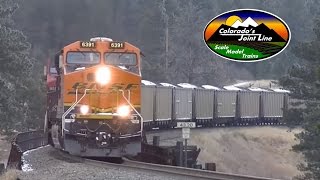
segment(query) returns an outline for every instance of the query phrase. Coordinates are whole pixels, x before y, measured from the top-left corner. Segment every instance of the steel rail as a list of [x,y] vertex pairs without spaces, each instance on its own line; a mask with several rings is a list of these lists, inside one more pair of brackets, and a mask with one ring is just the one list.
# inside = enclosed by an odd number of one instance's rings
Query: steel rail
[[[61,157],[72,160],[77,162],[82,163],[93,166],[107,168],[105,167],[110,167],[127,168],[145,171],[151,172],[155,172],[172,175],[173,176],[178,176],[191,178],[198,179],[223,180],[272,180],[272,178],[268,178],[262,177],[252,176],[236,174],[227,173],[212,171],[204,170],[189,168],[175,166],[155,164],[136,161],[127,159],[128,158],[123,158],[123,164],[118,164],[107,162],[89,159],[84,158],[71,155],[61,150],[58,150]],[[21,139],[17,142],[22,146],[28,141],[41,140],[41,137],[30,137],[27,139]],[[28,134],[23,133],[19,136],[27,135]],[[29,148],[25,150],[33,149],[34,148]]]
[[84,159],[83,163],[89,164],[95,166],[103,167],[108,166],[113,166],[127,168],[142,170],[156,172],[173,175],[174,176],[181,176],[191,178],[199,179],[218,180],[274,180],[270,178],[251,176],[250,176],[235,174],[225,173],[212,171],[196,169],[181,167],[165,165],[146,163],[124,159],[124,163],[122,164],[117,164],[105,162],[94,160],[88,159]]
[[204,170],[189,168],[173,166],[148,163],[130,160],[123,157],[123,163],[119,164],[101,161],[84,158],[73,156],[64,152],[60,151],[60,155],[71,160],[93,166],[105,168],[110,167],[127,168],[152,172],[156,172],[174,176],[178,176],[192,178],[197,179],[220,180],[274,180],[276,179],[262,177],[243,175],[227,173],[212,171]]
[[140,169],[142,169],[161,172],[191,177],[204,179],[221,180],[271,180],[273,179],[262,177],[251,176],[235,174],[227,173],[212,171],[204,170],[189,168],[174,166],[155,164],[141,162],[130,160],[124,158],[124,165],[134,168],[136,167]]

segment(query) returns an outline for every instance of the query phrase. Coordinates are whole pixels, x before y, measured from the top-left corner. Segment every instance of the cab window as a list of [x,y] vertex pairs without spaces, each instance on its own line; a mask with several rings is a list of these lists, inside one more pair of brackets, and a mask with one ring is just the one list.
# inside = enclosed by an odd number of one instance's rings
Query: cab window
[[68,52],[67,55],[67,63],[70,64],[98,64],[100,60],[100,54],[95,52]]
[[124,66],[136,66],[137,64],[137,58],[136,54],[132,53],[106,53],[105,56],[105,63],[109,65]]
[[88,67],[90,67],[94,65],[99,64],[100,60],[100,54],[96,52],[68,52],[67,55],[66,59],[67,65],[67,72],[71,72],[84,69]]

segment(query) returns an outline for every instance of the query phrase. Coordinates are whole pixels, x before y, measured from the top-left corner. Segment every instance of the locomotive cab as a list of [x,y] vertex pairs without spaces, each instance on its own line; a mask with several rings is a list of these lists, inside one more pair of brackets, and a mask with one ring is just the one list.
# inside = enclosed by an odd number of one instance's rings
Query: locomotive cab
[[60,52],[55,55],[54,64],[57,74],[55,85],[55,92],[48,95],[48,106],[47,115],[48,123],[53,144],[73,154],[83,156],[97,156],[120,157],[124,155],[135,155],[140,152],[143,127],[143,120],[140,114],[140,85],[141,81],[140,60],[140,50],[134,46],[126,42],[115,42],[108,38],[99,38],[91,38],[90,41],[78,41],[64,47]]

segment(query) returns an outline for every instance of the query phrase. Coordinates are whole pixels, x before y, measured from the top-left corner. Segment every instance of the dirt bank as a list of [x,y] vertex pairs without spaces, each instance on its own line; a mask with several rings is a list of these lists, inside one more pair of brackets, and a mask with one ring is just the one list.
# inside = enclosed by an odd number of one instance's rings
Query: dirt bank
[[5,137],[0,135],[0,163],[5,163],[5,164],[7,163],[7,159],[9,155],[10,151],[10,144],[5,138]]
[[[218,171],[274,178],[285,179],[290,179],[299,173],[296,165],[304,160],[301,154],[291,151],[291,147],[295,144],[298,143],[293,135],[301,130],[294,130],[288,133],[288,128],[282,127],[235,127],[233,128],[194,129],[191,130],[191,139],[189,140],[189,144],[196,145],[201,148],[201,152],[197,162],[203,164],[206,162],[215,162],[217,166]],[[181,130],[173,130],[169,131],[148,133],[148,141],[152,144],[152,136],[156,135],[160,136],[160,145],[174,145],[179,139],[181,142]]]
[[217,163],[217,170],[225,172],[244,174],[268,177],[272,178],[289,179],[298,174],[299,172],[296,166],[299,163],[303,160],[302,155],[291,151],[291,146],[297,143],[294,136],[299,130],[294,130],[289,133],[287,128],[269,127],[252,127],[250,128],[235,128],[213,129],[207,129],[192,131],[191,143],[199,146],[202,150],[199,157],[199,162],[205,162],[212,161]]

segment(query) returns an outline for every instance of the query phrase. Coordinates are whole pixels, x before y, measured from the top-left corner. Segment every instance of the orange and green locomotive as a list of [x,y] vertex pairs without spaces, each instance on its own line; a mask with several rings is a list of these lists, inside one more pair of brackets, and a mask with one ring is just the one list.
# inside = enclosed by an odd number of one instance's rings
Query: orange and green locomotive
[[46,68],[47,90],[47,109],[45,121],[45,125],[49,135],[49,141],[55,146],[75,155],[86,156],[122,157],[124,155],[135,155],[141,151],[141,142],[143,135],[143,120],[140,114],[141,94],[141,76],[140,57],[141,53],[139,49],[127,42],[116,42],[108,38],[98,37],[90,39],[90,41],[78,41],[70,44],[62,48],[55,56],[53,60]]

